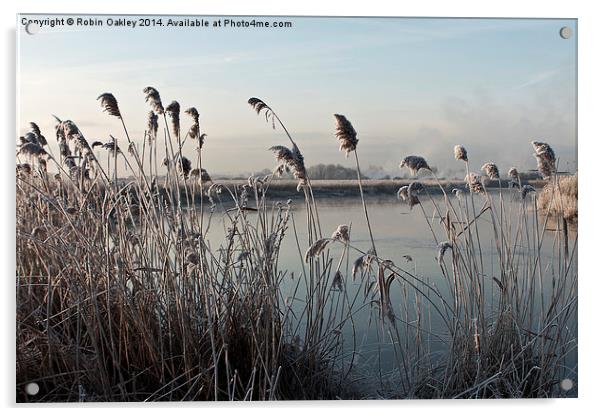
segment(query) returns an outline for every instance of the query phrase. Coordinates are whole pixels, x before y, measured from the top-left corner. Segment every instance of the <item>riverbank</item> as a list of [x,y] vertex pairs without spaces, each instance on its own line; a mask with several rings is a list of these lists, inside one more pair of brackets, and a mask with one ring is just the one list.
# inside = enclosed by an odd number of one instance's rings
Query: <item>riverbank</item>
[[[455,188],[465,190],[465,182],[461,180],[440,180],[440,186],[435,179],[392,179],[388,180],[374,179],[365,179],[362,183],[365,196],[374,197],[395,196],[400,187],[408,185],[413,182],[419,182],[424,185],[425,191],[432,194],[442,194],[441,187],[447,192],[451,192]],[[311,183],[314,196],[318,197],[354,197],[358,195],[358,185],[357,180],[312,180]],[[273,198],[284,199],[302,197],[304,192],[297,191],[297,180],[275,179],[269,184],[268,197]],[[243,186],[248,181],[232,179],[222,180],[216,179],[215,182],[233,189]],[[488,189],[497,189],[501,187],[508,190],[509,180],[493,181],[485,179],[483,183]],[[530,180],[523,182],[537,189],[543,188],[545,181],[541,180]],[[210,183],[204,185],[209,187]]]

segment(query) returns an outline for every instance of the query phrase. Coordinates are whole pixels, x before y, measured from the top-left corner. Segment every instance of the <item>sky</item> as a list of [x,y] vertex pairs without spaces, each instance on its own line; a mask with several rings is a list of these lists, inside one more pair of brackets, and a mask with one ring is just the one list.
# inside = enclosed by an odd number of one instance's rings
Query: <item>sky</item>
[[[164,105],[176,99],[183,109],[195,106],[201,115],[201,130],[207,134],[202,165],[212,174],[251,173],[276,166],[269,147],[289,143],[282,129],[274,130],[248,106],[248,97],[260,97],[278,113],[304,154],[307,166],[325,162],[354,167],[354,160],[339,152],[334,132],[334,113],[345,114],[359,134],[358,157],[367,174],[400,176],[399,162],[407,155],[421,155],[444,176],[460,176],[464,167],[453,159],[453,145],[463,144],[467,149],[473,171],[486,162],[496,162],[503,173],[513,165],[522,171],[536,168],[530,140],[546,141],[555,149],[561,170],[576,170],[576,20],[280,17],[260,20],[292,22],[292,28],[243,28],[137,27],[133,29],[112,27],[42,27],[39,33],[30,35],[20,26],[18,38],[18,134],[26,133],[29,121],[37,122],[55,150],[52,114],[74,121],[89,141],[124,137],[120,121],[103,113],[96,98],[102,92],[114,93],[133,140],[142,141],[149,107],[141,90],[151,85],[160,92]],[[574,36],[564,40],[558,33],[563,26],[571,27]],[[194,159],[194,143],[185,144],[184,155]],[[192,122],[182,113],[182,127],[185,132]],[[211,22],[221,17],[204,17]]]

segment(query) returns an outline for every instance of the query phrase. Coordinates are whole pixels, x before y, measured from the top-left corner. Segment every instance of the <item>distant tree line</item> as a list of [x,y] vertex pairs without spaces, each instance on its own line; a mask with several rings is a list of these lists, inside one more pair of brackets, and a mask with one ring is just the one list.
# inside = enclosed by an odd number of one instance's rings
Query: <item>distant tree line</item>
[[[349,179],[357,179],[357,173],[355,168],[348,168],[343,166],[339,164],[318,164],[308,168],[308,174],[311,179],[319,180],[322,179],[338,180]],[[362,178],[367,179],[367,177],[362,174]]]

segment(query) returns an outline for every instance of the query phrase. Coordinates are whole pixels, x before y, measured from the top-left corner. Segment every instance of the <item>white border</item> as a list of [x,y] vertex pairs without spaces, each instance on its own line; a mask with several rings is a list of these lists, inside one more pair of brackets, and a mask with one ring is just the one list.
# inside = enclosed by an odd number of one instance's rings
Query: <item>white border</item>
[[[496,3],[470,0],[438,1],[426,0],[393,4],[381,0],[351,1],[297,0],[293,2],[258,0],[217,1],[155,0],[138,1],[108,0],[93,2],[58,0],[23,0],[19,2],[3,1],[1,7],[3,61],[2,76],[4,96],[1,102],[0,114],[3,128],[1,156],[4,160],[1,166],[4,202],[0,204],[3,235],[0,252],[3,269],[0,306],[2,312],[3,332],[0,356],[0,391],[3,407],[12,407],[9,411],[51,414],[79,413],[83,410],[77,406],[57,406],[14,408],[14,229],[14,177],[15,89],[15,29],[16,13],[133,13],[173,14],[326,15],[484,17],[537,17],[578,18],[579,52],[579,136],[580,197],[579,310],[579,399],[555,400],[524,400],[457,402],[446,401],[378,402],[330,402],[215,405],[187,404],[137,405],[128,407],[154,414],[163,414],[167,411],[224,413],[244,412],[254,414],[306,414],[315,410],[365,415],[368,411],[423,414],[465,415],[471,413],[492,415],[531,412],[562,415],[582,413],[589,414],[595,408],[601,382],[600,352],[602,344],[600,318],[601,291],[600,254],[600,191],[598,166],[602,163],[600,147],[601,98],[600,77],[602,73],[600,48],[601,32],[600,15],[596,13],[594,2],[504,0]],[[84,411],[101,414],[121,404],[88,406]]]

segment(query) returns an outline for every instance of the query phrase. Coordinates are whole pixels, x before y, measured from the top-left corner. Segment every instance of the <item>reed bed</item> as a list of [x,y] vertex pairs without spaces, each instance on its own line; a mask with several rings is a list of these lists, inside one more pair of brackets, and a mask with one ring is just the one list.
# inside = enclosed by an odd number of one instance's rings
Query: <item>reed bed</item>
[[[180,104],[174,101],[164,108],[159,91],[149,86],[143,92],[151,108],[144,137],[132,142],[117,99],[109,92],[98,97],[103,111],[121,121],[124,138],[90,144],[73,121],[57,119],[56,136],[61,154],[53,155],[40,129],[32,122],[31,131],[21,138],[17,154],[17,267],[16,274],[17,330],[17,401],[121,401],[546,397],[565,396],[558,383],[567,376],[576,381],[576,370],[566,363],[576,349],[577,274],[576,245],[549,203],[542,212],[535,193],[521,183],[510,192],[519,203],[506,206],[497,165],[484,167],[489,180],[470,172],[468,153],[462,146],[454,150],[456,160],[466,165],[468,184],[463,189],[444,187],[422,156],[406,156],[400,165],[415,174],[427,170],[431,187],[413,180],[398,193],[407,208],[422,210],[426,232],[433,236],[433,257],[440,271],[438,276],[419,276],[409,255],[394,259],[378,257],[378,237],[371,228],[358,155],[358,134],[346,117],[336,114],[334,134],[346,155],[353,152],[358,178],[356,182],[370,239],[367,247],[354,241],[351,223],[325,230],[301,149],[273,109],[261,99],[251,98],[248,104],[274,128],[282,129],[291,145],[272,144],[277,164],[273,175],[249,178],[245,184],[213,182],[203,167],[203,158],[212,156],[195,107],[183,111],[191,120],[180,117]],[[377,334],[378,374],[366,373],[359,348],[367,310],[369,327]],[[280,201],[269,198],[275,175],[292,172],[301,201]],[[556,181],[553,151],[547,144],[535,141],[537,161],[549,183]],[[298,252],[299,268],[290,271],[279,261],[283,239],[294,239]],[[217,247],[207,236],[216,227],[223,228],[223,238]],[[37,397],[24,394],[24,386],[35,381],[41,388]],[[559,200],[560,185],[547,190],[549,201]],[[196,154],[183,155],[183,143],[195,142]],[[495,235],[493,242],[483,239],[486,229]],[[444,200],[431,197],[435,185]],[[394,359],[380,360],[388,348]],[[551,246],[552,257],[543,255],[543,248]],[[484,253],[490,243],[494,249],[489,257]],[[167,155],[159,162],[157,148]],[[438,287],[436,279],[443,279],[446,287]]]

